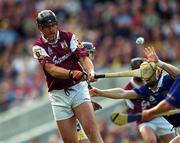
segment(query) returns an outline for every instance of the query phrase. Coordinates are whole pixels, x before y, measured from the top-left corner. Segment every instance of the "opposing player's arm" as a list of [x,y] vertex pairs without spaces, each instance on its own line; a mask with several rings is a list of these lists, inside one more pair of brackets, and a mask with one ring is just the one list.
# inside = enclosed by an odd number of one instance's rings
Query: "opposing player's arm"
[[175,109],[171,106],[169,106],[171,105],[164,100],[163,99],[160,103],[153,107],[147,110],[144,110],[142,113],[142,121],[148,121],[156,117],[157,115],[172,109]]
[[125,90],[121,88],[117,88],[102,90],[95,88],[90,90],[90,94],[97,96],[105,97],[115,99],[135,99],[139,97],[139,96],[135,91],[131,90]]
[[180,70],[174,66],[170,64],[164,62],[160,60],[159,59],[153,47],[147,47],[149,48],[145,48],[144,51],[145,54],[147,58],[148,62],[152,62],[151,61],[155,63],[156,63],[156,65],[164,70],[168,73],[174,78],[176,77],[176,75],[180,74]]
[[158,60],[157,64],[156,62],[157,66],[158,66],[164,70],[168,73],[174,78],[176,78],[177,75],[180,74],[180,70],[174,66],[170,64],[164,62],[160,60]]

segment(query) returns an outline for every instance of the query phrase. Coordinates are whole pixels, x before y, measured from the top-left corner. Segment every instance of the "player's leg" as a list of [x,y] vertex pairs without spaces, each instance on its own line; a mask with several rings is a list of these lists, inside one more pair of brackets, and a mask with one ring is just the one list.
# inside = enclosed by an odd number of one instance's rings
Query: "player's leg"
[[94,110],[91,101],[89,93],[86,82],[82,82],[79,87],[78,85],[76,88],[77,89],[78,87],[78,93],[74,96],[73,100],[73,104],[72,105],[74,113],[77,118],[80,122],[83,128],[91,143],[103,143],[102,139],[100,135],[100,133],[96,124]]
[[77,138],[76,125],[76,120],[75,116],[72,117],[68,119],[62,120],[57,121],[58,129],[61,135],[64,142],[67,143],[79,143]]
[[70,95],[68,96],[66,95],[64,90],[56,90],[51,92],[50,91],[49,97],[51,102],[52,108],[53,113],[55,121],[57,122],[58,128],[59,131],[61,135],[64,142],[67,143],[79,143],[78,141],[76,129],[76,122],[77,124],[76,118],[74,115],[71,104],[73,99],[74,98]]
[[159,139],[165,143],[169,143],[175,136],[175,133],[173,129],[172,131],[173,126],[163,117],[157,117],[159,118],[155,118],[154,121],[156,123],[157,129],[156,134],[158,135]]
[[177,136],[168,143],[180,143],[180,135]]
[[[77,126],[76,131],[77,129],[77,135],[79,143],[90,143],[90,142],[86,134],[85,133],[84,128],[83,130],[82,126],[78,120],[77,121]],[[101,109],[102,109],[101,105],[99,104],[95,101],[91,99],[92,100],[91,103],[92,101],[94,111]]]
[[142,137],[145,143],[157,143],[157,138],[153,129],[149,127],[144,125],[145,126],[140,127],[139,130]]
[[175,136],[175,134],[171,133],[173,134],[169,134],[161,136],[160,135],[160,139],[165,143],[169,143]]
[[90,142],[95,143],[103,143],[102,139],[99,132],[98,128],[95,121],[95,117],[93,107],[91,102],[86,102],[74,108],[74,110],[75,114],[81,123],[82,126],[84,130],[90,141]]

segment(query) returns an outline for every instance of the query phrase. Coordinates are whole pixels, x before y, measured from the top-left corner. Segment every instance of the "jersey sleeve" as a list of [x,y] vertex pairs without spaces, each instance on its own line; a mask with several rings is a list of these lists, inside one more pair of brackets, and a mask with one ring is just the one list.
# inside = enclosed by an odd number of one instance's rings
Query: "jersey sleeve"
[[38,59],[39,63],[43,66],[47,63],[53,63],[50,56],[48,55],[44,48],[41,47],[37,45],[35,45],[35,47],[34,45],[32,49],[34,58]]
[[140,97],[141,98],[146,95],[146,87],[143,85],[137,88],[133,88],[133,89]]
[[70,47],[71,51],[76,58],[78,59],[85,56],[88,56],[88,52],[87,51],[84,47],[78,40],[74,34],[73,33],[70,43]]
[[177,108],[180,108],[180,103],[179,105],[180,101],[180,95],[179,97],[180,89],[180,76],[179,74],[176,78],[176,79],[171,87],[167,96],[165,99],[167,102]]
[[168,74],[166,74],[165,76],[164,74],[163,80],[163,84],[165,88],[166,89],[170,89],[173,83],[174,83],[174,79]]

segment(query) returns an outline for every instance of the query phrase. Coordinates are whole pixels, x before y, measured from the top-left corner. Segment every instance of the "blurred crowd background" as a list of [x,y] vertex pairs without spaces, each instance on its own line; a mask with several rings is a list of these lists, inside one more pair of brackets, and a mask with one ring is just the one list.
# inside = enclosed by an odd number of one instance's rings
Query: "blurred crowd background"
[[[145,39],[145,46],[154,46],[157,51],[160,58],[165,61],[171,63],[171,62],[176,63],[180,61],[180,0],[0,0],[0,81],[0,112],[3,112],[24,102],[30,101],[45,95],[47,91],[44,76],[42,73],[42,69],[39,67],[38,63],[33,57],[31,48],[35,39],[39,36],[39,32],[37,29],[35,20],[38,12],[44,9],[50,9],[56,13],[59,21],[59,27],[63,30],[72,32],[82,41],[88,41],[93,42],[97,49],[94,63],[96,72],[105,67],[112,67],[121,68],[122,65],[128,65],[132,57],[143,56],[143,47],[135,44],[136,37],[143,36]],[[115,131],[115,128],[109,128],[109,133],[107,137],[111,140],[116,134],[125,136],[121,130]],[[107,143],[116,143],[115,141],[107,141]]]

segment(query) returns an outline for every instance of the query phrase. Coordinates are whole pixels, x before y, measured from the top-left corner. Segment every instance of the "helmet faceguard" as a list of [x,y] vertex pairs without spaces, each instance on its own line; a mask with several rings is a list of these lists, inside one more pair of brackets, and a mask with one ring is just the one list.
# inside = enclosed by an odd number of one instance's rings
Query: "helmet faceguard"
[[42,27],[42,28],[54,25],[57,25],[58,23],[56,16],[51,10],[44,10],[40,12],[39,12],[36,20],[37,22],[38,27]]
[[95,49],[94,45],[90,42],[82,42],[82,44],[84,47],[89,53],[89,57],[92,61],[94,59],[95,55]]

